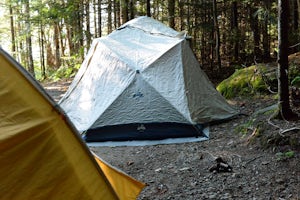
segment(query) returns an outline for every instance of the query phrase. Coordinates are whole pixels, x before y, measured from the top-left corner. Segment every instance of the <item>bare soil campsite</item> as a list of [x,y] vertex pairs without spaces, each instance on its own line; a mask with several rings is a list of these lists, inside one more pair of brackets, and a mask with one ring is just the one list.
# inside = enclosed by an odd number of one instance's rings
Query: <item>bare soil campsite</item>
[[[219,124],[211,125],[210,130],[210,139],[206,141],[189,143],[141,146],[105,147],[91,147],[89,148],[109,163],[146,184],[138,199],[142,200],[165,199],[187,200],[204,199],[282,199],[296,200],[300,198],[300,169],[299,165],[300,155],[300,121],[293,121],[275,120],[270,118],[272,107],[278,102],[273,95],[258,95],[253,97],[234,98],[228,101],[238,107],[243,114],[232,120]],[[68,87],[71,81],[58,81],[60,82],[44,83],[44,87],[55,100],[59,100]],[[292,107],[297,111],[298,107]],[[217,162],[220,158],[223,162]]]

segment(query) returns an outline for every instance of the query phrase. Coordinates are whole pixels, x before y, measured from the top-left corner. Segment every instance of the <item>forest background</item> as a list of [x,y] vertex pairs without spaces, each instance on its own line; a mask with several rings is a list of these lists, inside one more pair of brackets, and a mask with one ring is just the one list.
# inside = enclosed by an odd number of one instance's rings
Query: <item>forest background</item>
[[[178,31],[186,31],[191,37],[191,44],[195,54],[204,70],[212,80],[220,80],[231,74],[235,69],[247,66],[255,63],[276,61],[278,49],[277,0],[242,0],[238,1],[232,0],[141,0],[46,0],[6,0],[0,4],[0,45],[8,51],[36,78],[40,80],[48,78],[57,79],[74,75],[82,62],[88,50],[93,39],[110,33],[126,22],[138,16],[150,16],[164,23]],[[288,19],[289,33],[289,53],[299,52],[300,30],[299,26],[300,18],[300,0],[290,0],[289,5],[290,14]]]

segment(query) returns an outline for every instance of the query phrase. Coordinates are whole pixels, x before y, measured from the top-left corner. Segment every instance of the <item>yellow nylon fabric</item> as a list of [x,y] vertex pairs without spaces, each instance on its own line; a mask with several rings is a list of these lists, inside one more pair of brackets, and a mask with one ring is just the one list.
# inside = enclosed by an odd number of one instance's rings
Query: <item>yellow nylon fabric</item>
[[131,177],[123,175],[123,172],[119,171],[99,158],[100,157],[95,156],[95,158],[97,162],[108,179],[112,186],[116,192],[120,200],[135,199],[138,195],[140,193],[141,189],[145,187],[145,184],[140,182],[136,180]]
[[[93,156],[59,111],[44,97],[16,67],[17,63],[12,62],[4,53],[0,48],[0,198],[13,200],[16,199],[47,199],[64,200],[77,199],[81,200],[90,199],[102,199],[107,200],[120,198],[116,191],[119,189],[113,188],[104,174],[93,158]],[[126,196],[127,186],[121,189]],[[129,181],[124,185],[136,184]],[[123,174],[119,176],[127,177],[127,175]]]

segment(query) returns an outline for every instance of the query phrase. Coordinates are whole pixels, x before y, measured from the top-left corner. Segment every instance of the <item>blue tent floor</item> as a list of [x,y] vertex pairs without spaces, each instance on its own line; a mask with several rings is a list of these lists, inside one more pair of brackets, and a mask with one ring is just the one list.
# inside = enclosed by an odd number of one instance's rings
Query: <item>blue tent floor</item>
[[87,145],[90,147],[96,147],[107,146],[111,147],[120,146],[145,146],[150,145],[167,144],[186,143],[193,142],[197,142],[204,141],[209,139],[209,127],[205,127],[202,131],[207,137],[189,137],[175,138],[171,138],[159,140],[143,140],[123,141],[116,141],[96,142],[87,142]]

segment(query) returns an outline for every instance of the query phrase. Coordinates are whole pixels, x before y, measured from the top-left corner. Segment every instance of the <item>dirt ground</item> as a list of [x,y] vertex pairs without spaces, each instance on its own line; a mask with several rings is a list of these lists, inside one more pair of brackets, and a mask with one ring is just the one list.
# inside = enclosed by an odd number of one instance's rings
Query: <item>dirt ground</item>
[[[245,199],[296,200],[300,199],[300,121],[291,122],[275,120],[270,120],[270,112],[266,108],[276,103],[273,97],[259,96],[251,99],[239,98],[235,99],[230,102],[236,105],[244,114],[228,122],[210,126],[210,139],[206,141],[189,143],[132,147],[90,147],[93,151],[106,161],[140,181],[145,182],[146,186],[137,199],[142,200],[163,200],[167,199],[186,200],[211,199]],[[67,88],[70,82],[49,83],[43,84],[48,92],[55,100],[59,100]],[[217,165],[217,157],[224,161]],[[222,169],[226,170],[230,172],[222,172]],[[216,168],[221,165],[224,168]]]

